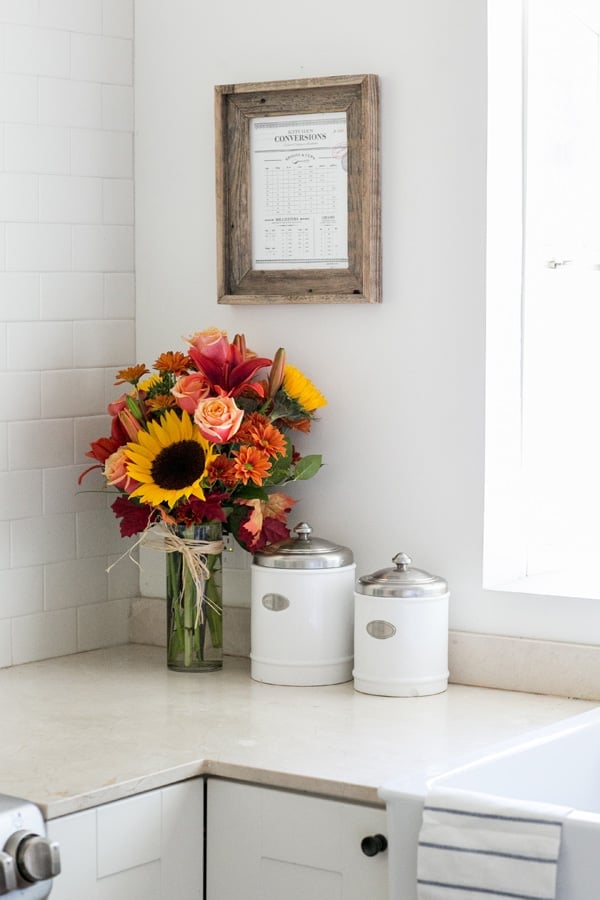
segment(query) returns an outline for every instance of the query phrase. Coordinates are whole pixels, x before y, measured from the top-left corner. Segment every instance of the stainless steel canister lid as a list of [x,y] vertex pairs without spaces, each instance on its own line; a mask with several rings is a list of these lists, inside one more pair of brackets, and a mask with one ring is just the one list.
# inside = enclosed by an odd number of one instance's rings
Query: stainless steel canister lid
[[359,578],[356,587],[357,593],[371,596],[382,597],[429,598],[445,595],[448,591],[448,586],[446,581],[440,577],[410,566],[412,559],[406,554],[402,552],[393,557],[394,568],[387,568]]
[[298,537],[278,542],[255,554],[253,560],[256,565],[260,566],[283,569],[324,569],[339,568],[353,563],[353,555],[350,549],[312,535],[312,528],[307,523],[301,522],[293,529]]

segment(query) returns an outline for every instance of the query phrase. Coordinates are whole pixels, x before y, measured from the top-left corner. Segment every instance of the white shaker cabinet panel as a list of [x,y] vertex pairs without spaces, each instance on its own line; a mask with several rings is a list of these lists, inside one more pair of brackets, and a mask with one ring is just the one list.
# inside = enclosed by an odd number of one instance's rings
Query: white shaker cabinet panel
[[203,900],[203,818],[204,786],[203,779],[195,779],[49,821],[47,834],[60,843],[62,872],[54,881],[51,900]]
[[302,900],[387,900],[387,855],[384,851],[370,858],[361,851],[361,841],[366,835],[385,834],[386,818],[384,809],[208,778],[207,823],[207,900]]

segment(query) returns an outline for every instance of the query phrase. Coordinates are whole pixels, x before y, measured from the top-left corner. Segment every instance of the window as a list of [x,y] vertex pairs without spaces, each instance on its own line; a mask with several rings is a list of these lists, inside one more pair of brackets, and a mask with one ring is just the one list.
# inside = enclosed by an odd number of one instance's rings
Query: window
[[486,500],[484,586],[542,593],[600,597],[600,282],[600,0],[490,0],[489,9],[488,252],[486,431]]

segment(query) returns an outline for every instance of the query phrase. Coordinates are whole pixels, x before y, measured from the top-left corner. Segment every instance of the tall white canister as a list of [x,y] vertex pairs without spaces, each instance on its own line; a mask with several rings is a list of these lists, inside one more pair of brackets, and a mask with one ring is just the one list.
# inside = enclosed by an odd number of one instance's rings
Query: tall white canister
[[313,535],[311,526],[303,522],[294,529],[296,537],[277,543],[254,555],[251,573],[251,677],[257,681],[283,685],[324,685],[350,681],[352,677],[353,653],[353,622],[355,563],[350,549]]
[[411,566],[412,559],[405,553],[398,553],[393,559],[394,567],[380,570],[358,579],[355,591],[354,686],[357,691],[372,694],[403,697],[428,695],[443,692],[448,686],[448,608],[449,594],[447,582],[443,579]]

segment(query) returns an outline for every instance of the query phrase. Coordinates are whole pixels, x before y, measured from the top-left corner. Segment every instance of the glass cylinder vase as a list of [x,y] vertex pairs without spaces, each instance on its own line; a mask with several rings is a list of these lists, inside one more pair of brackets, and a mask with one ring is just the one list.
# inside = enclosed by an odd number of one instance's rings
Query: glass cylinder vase
[[[222,548],[222,524],[216,520],[196,525],[177,525],[173,532],[185,542],[185,552],[174,551],[166,553],[167,647],[167,664],[169,669],[180,672],[207,672],[222,668],[223,648],[222,588],[222,552],[205,552],[205,549]],[[193,555],[203,565],[199,568],[189,554]]]

